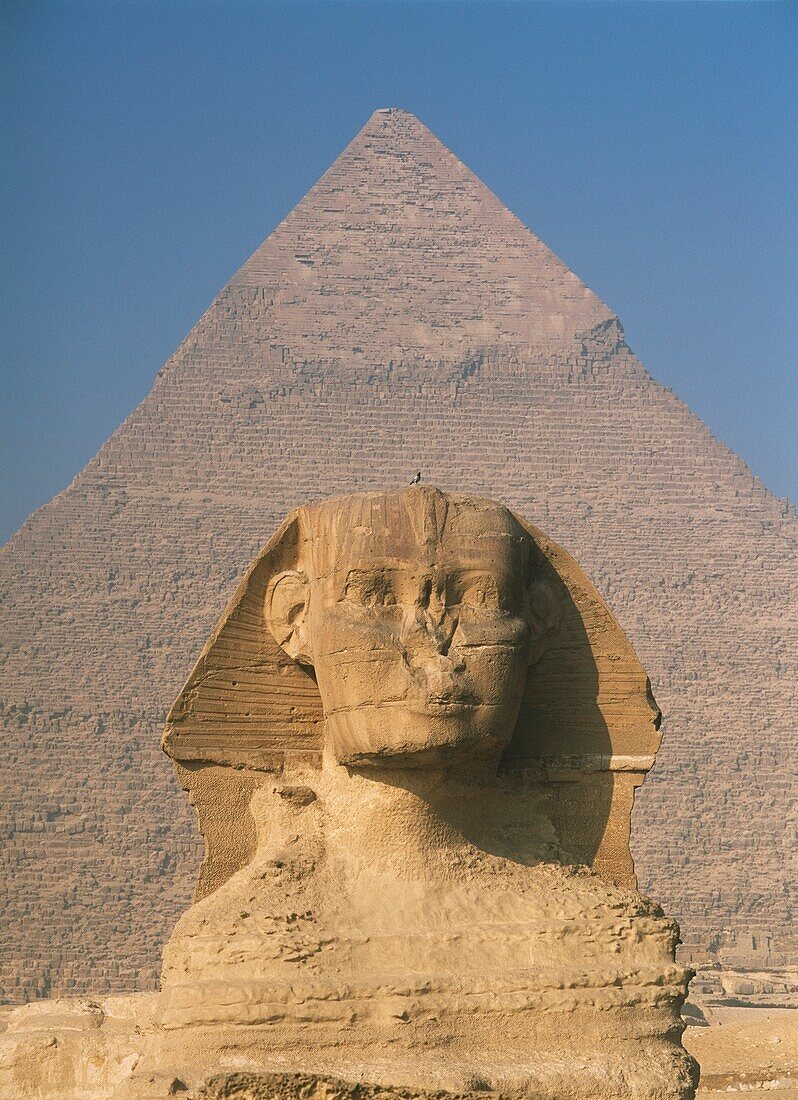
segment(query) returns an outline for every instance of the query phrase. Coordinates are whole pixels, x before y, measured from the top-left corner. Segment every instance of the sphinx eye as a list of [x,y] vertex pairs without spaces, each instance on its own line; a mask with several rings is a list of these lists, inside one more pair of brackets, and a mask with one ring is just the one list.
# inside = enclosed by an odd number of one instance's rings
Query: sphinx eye
[[393,585],[390,576],[381,572],[369,574],[351,574],[347,581],[345,592],[345,597],[348,601],[365,607],[374,608],[396,605],[396,598]]
[[462,606],[476,609],[499,610],[502,605],[501,594],[496,580],[491,574],[475,571],[467,571],[462,573],[451,575],[447,580],[447,605],[452,606]]

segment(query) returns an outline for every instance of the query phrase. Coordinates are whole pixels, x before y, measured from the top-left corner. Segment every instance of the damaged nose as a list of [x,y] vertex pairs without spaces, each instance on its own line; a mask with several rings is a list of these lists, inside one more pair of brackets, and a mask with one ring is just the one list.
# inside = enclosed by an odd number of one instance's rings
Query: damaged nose
[[417,606],[407,613],[404,620],[402,632],[402,643],[408,652],[418,651],[447,656],[453,636],[457,626],[457,619],[444,610],[431,607],[424,608]]
[[442,702],[463,700],[469,693],[465,681],[465,664],[461,661],[454,661],[444,654],[430,655],[415,667],[415,678],[429,699]]
[[467,693],[465,664],[461,657],[453,657],[450,652],[451,643],[457,624],[457,619],[443,612],[436,615],[433,610],[416,607],[406,616],[402,639],[406,663],[412,679],[428,698],[444,701],[460,699]]
[[424,613],[426,632],[430,648],[439,654],[446,656],[449,652],[452,640],[457,624],[457,619],[445,613],[437,615],[428,611]]

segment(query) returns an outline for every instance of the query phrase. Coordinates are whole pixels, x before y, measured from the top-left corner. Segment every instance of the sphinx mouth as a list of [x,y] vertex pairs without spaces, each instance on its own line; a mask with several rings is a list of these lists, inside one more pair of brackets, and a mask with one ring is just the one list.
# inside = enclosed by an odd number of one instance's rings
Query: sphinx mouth
[[421,713],[432,715],[450,715],[472,710],[479,704],[478,699],[470,693],[452,694],[433,696],[419,695],[413,702],[413,709]]

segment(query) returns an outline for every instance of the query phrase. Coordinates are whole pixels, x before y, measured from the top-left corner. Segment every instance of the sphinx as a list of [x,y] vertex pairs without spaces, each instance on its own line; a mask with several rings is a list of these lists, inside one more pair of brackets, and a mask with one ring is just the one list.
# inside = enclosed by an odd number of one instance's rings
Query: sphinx
[[577,564],[545,535],[497,503],[415,484],[405,490],[355,494],[299,508],[286,519],[245,575],[168,716],[162,744],[195,808],[206,848],[193,905],[182,916],[164,950],[160,994],[144,995],[146,1011],[117,1008],[74,1043],[106,1067],[103,1089],[85,1096],[155,1097],[159,1088],[193,1088],[218,1073],[310,1074],[413,1090],[583,1100],[686,1100],[694,1094],[697,1067],[681,1046],[681,1010],[691,973],[674,962],[679,927],[637,891],[629,845],[632,801],[658,749],[660,716],[644,671],[616,620]]
[[403,491],[358,494],[300,508],[288,518],[245,577],[169,716],[163,743],[196,807],[208,847],[195,904],[181,919],[164,953],[160,1022],[170,1035],[200,1034],[206,1051],[217,1033],[254,1065],[431,1089],[483,1088],[544,1097],[684,1097],[692,1094],[695,1067],[680,1046],[680,1011],[690,974],[673,961],[679,931],[656,904],[635,892],[629,841],[631,801],[659,746],[659,714],[647,678],[618,624],[575,562],[541,533],[493,502],[416,485]]

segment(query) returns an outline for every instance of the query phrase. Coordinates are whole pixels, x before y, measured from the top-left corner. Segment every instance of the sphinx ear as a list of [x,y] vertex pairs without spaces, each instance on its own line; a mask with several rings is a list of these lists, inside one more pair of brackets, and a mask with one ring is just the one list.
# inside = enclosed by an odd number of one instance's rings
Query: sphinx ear
[[534,664],[541,656],[560,627],[564,612],[563,599],[553,580],[545,575],[538,575],[529,584],[526,591],[526,601],[527,615],[530,631],[530,644],[529,663]]
[[294,660],[302,664],[313,665],[308,618],[308,606],[310,590],[308,579],[304,572],[296,570],[286,570],[279,573],[270,581],[266,592],[265,609],[266,621],[273,636],[282,649]]

